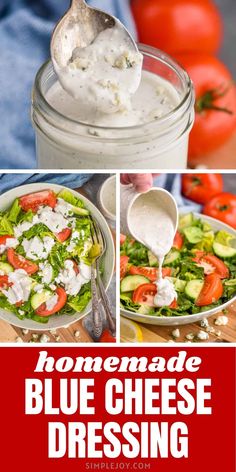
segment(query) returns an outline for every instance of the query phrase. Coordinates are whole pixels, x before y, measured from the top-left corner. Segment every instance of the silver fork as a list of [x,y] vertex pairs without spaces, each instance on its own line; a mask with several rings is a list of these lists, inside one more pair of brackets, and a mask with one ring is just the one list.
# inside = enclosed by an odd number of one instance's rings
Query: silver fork
[[[96,259],[93,265],[95,265],[97,274],[97,280],[100,293],[101,297],[102,305],[104,309],[109,328],[114,336],[116,331],[116,326],[113,318],[109,300],[104,287],[99,268],[99,263],[107,248],[106,240],[103,233],[95,219],[90,217],[92,228],[92,234],[93,244],[96,244],[100,246],[100,254]],[[97,321],[98,317],[97,313],[97,309],[95,306],[95,312],[93,316],[95,328],[95,330],[97,325],[100,328],[100,324],[98,325]],[[95,270],[92,269],[92,273],[94,272],[95,277]],[[94,276],[95,285],[96,287],[96,281]],[[92,284],[93,286],[93,281]]]

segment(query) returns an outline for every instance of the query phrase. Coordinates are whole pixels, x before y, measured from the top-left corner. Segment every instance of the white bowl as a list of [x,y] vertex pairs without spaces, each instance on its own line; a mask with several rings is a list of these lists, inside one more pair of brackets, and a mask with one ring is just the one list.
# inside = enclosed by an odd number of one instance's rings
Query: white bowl
[[[112,221],[116,221],[116,175],[112,175],[112,176],[105,180],[105,181],[100,188],[97,196],[99,207],[104,217]],[[114,193],[113,195],[113,191],[115,191]],[[114,210],[113,212],[113,208],[114,206]]]
[[[163,326],[177,326],[192,323],[199,321],[204,318],[207,318],[222,310],[226,308],[236,300],[236,296],[225,303],[210,310],[195,314],[185,316],[161,317],[156,316],[144,315],[128,311],[121,308],[120,311],[123,316],[133,320],[140,323],[156,325]],[[236,231],[231,227],[225,224],[220,221],[210,217],[196,213],[194,213],[194,217],[200,218],[204,221],[210,224],[214,232],[222,230],[229,232],[231,234],[236,238]]]
[[[67,189],[68,190],[83,201],[86,207],[97,221],[99,225],[103,230],[107,245],[107,250],[103,257],[104,263],[104,267],[103,280],[106,291],[110,284],[114,272],[115,258],[115,253],[114,244],[111,232],[106,221],[98,209],[86,198],[77,192],[61,185],[46,183],[36,183],[21,186],[8,191],[0,196],[0,211],[3,211],[9,208],[13,202],[15,198],[34,192],[47,189],[51,189],[58,193],[63,189]],[[47,324],[38,323],[30,319],[21,320],[13,313],[0,308],[0,318],[17,327],[33,330],[46,331],[67,326],[79,320],[91,312],[91,301],[86,308],[80,313],[76,313],[72,316],[64,315],[58,316],[54,315],[50,317]]]

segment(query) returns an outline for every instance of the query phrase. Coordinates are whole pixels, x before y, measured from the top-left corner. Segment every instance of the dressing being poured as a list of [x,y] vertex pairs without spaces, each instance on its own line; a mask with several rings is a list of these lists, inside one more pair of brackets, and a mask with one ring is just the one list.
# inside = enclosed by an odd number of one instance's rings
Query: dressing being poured
[[155,306],[159,307],[171,305],[172,302],[177,299],[177,294],[171,281],[167,278],[163,278],[162,270],[164,259],[172,247],[176,229],[174,223],[173,219],[170,214],[164,200],[159,199],[159,193],[150,191],[139,196],[132,205],[129,215],[129,227],[132,228],[132,233],[135,238],[146,246],[156,257],[158,261],[158,277],[155,283],[157,287],[157,294],[155,295],[154,302]]
[[140,84],[142,71],[143,56],[132,47],[132,43],[127,38],[127,34],[120,22],[117,20],[114,27],[102,31],[89,46],[82,48],[75,48],[69,61],[66,66],[59,66],[55,60],[53,60],[54,69],[62,86],[74,99],[79,100],[82,106],[90,110],[98,110],[103,113],[114,113],[131,109],[131,97],[137,90]]

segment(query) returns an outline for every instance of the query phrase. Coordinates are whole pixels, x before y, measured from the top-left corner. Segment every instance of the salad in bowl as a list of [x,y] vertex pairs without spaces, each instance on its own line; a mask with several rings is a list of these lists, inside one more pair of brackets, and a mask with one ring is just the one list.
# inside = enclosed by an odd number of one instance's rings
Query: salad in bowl
[[[46,325],[45,329],[62,326],[74,321],[86,313],[91,299],[91,266],[96,257],[100,254],[100,246],[93,243],[91,219],[91,214],[98,216],[109,241],[108,248],[108,256],[111,260],[109,269],[106,255],[100,270],[105,271],[105,285],[108,286],[113,272],[114,252],[112,237],[105,221],[98,211],[90,202],[76,192],[60,186],[47,184],[32,184],[6,193],[0,199],[0,316],[18,326],[41,329],[41,326]],[[17,193],[15,198],[10,198]]]
[[169,325],[185,324],[199,320],[216,312],[226,307],[236,297],[236,232],[228,226],[218,221],[208,217],[192,213],[180,216],[179,227],[174,239],[172,248],[165,258],[162,271],[163,275],[171,281],[178,296],[170,306],[157,307],[154,302],[157,289],[155,282],[158,276],[158,263],[156,258],[145,246],[128,236],[121,236],[121,254],[120,259],[121,271],[120,294],[121,311],[123,315],[135,320],[151,324]]

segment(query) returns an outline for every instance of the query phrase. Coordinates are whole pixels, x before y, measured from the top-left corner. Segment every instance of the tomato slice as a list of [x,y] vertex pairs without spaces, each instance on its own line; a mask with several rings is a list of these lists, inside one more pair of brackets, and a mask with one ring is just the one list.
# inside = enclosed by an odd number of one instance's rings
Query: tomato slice
[[116,343],[116,338],[112,336],[112,335],[109,330],[105,330],[102,334],[99,340],[99,342],[104,343]]
[[12,286],[13,285],[10,281],[9,283],[9,279],[7,275],[4,275],[0,276],[0,289],[6,289]]
[[120,234],[120,246],[122,246],[126,240],[126,236],[122,234]]
[[[158,277],[158,268],[152,267],[141,267],[131,266],[129,272],[132,275],[142,275],[146,277],[152,282],[156,281]],[[164,277],[171,276],[172,271],[171,268],[163,268],[162,271],[162,276]]]
[[8,261],[15,269],[22,269],[26,271],[29,275],[36,273],[39,269],[38,265],[28,260],[22,256],[18,254],[11,248],[10,247],[7,251],[7,255]]
[[63,243],[64,242],[70,237],[72,230],[69,228],[65,228],[65,229],[60,232],[61,233],[56,233],[56,238],[57,238],[59,242]]
[[127,271],[127,269],[129,258],[128,256],[120,256],[120,277],[122,280],[125,276]]
[[211,274],[209,273],[214,273],[218,275],[222,279],[226,279],[230,277],[230,273],[228,268],[224,262],[217,257],[215,255],[206,253],[200,251],[196,253],[196,257],[193,260],[199,265],[204,268],[204,273],[207,275]]
[[73,261],[73,268],[77,276],[79,273],[79,268],[77,263],[73,260],[72,263]]
[[182,247],[184,243],[184,239],[182,235],[181,235],[179,231],[177,231],[175,235],[175,237],[173,243],[173,247],[179,250],[181,250]]
[[221,280],[219,276],[215,273],[208,275],[205,278],[204,285],[196,302],[195,301],[196,306],[204,306],[209,305],[219,300],[223,294],[223,285]]
[[132,298],[134,303],[145,305],[147,305],[151,307],[155,307],[154,300],[154,298],[157,292],[157,287],[155,284],[149,283],[151,284],[143,284],[138,287],[134,292]]
[[6,240],[9,239],[13,239],[15,238],[11,235],[2,235],[4,236],[0,236],[0,245],[4,245],[6,244]]
[[177,309],[178,308],[178,304],[176,299],[175,298],[169,307],[169,308],[173,309]]
[[55,292],[58,296],[58,300],[56,304],[53,309],[49,310],[46,309],[46,303],[41,304],[36,311],[36,314],[42,317],[45,317],[50,316],[56,313],[62,309],[65,305],[67,301],[67,296],[66,292],[62,287],[58,287]]
[[49,206],[53,209],[56,205],[57,201],[56,194],[51,190],[45,190],[43,191],[37,192],[23,196],[19,198],[19,203],[21,207],[24,211],[28,211],[31,210],[36,213],[40,206]]

